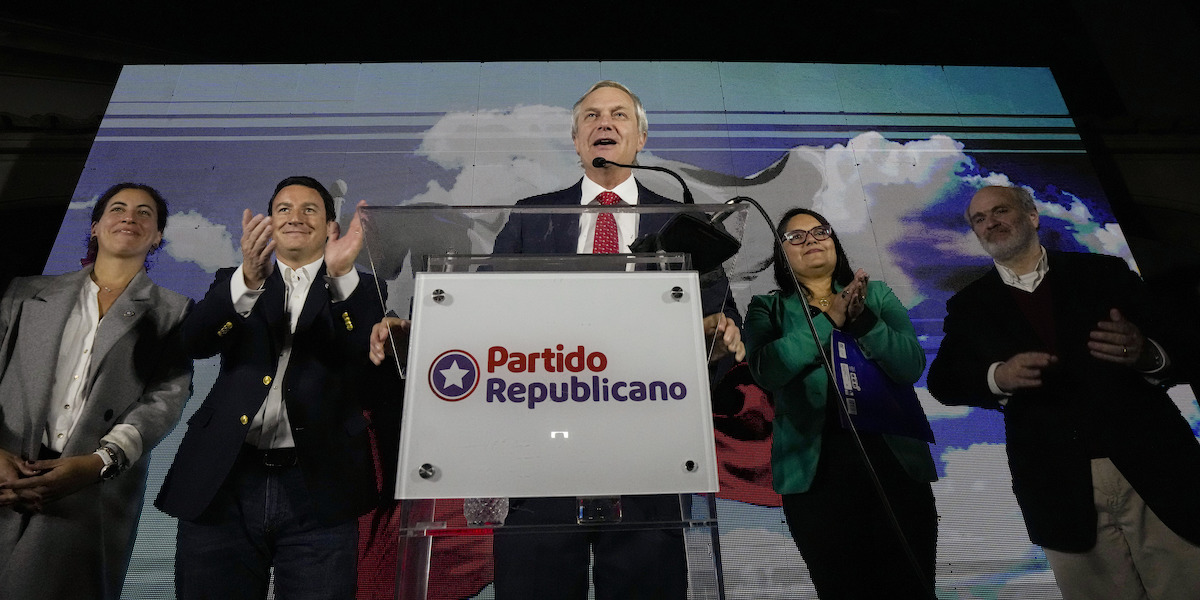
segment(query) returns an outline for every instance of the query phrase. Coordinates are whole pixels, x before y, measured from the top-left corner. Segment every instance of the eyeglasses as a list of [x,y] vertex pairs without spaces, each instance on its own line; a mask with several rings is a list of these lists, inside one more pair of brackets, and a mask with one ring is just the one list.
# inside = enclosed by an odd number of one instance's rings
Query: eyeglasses
[[805,241],[808,235],[817,241],[822,241],[828,239],[833,233],[833,229],[828,226],[819,226],[807,231],[800,229],[790,231],[783,234],[781,239],[792,245],[802,245]]

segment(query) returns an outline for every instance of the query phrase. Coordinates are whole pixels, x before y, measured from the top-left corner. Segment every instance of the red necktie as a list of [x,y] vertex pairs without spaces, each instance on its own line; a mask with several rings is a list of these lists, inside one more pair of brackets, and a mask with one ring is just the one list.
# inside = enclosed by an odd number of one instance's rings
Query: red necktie
[[[593,243],[593,254],[610,254],[619,252],[618,233],[614,215],[610,212],[598,213]],[[610,191],[603,191],[595,198],[601,205],[610,206],[618,204],[621,200],[618,195]]]

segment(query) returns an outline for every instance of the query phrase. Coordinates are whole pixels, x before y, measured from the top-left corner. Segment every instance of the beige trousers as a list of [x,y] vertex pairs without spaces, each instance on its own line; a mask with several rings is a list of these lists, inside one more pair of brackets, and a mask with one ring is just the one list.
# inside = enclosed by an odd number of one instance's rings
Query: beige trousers
[[1096,545],[1090,551],[1079,553],[1063,552],[1045,549],[1046,556],[1065,600],[1195,600],[1200,597],[1200,548],[1177,535],[1162,523],[1108,458],[1091,460],[1095,505],[1098,513]]

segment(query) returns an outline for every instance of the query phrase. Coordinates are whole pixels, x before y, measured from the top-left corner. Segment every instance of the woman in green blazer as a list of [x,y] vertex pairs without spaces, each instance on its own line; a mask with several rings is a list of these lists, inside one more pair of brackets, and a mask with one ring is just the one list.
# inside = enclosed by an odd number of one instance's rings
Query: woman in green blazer
[[[775,274],[779,292],[752,298],[746,320],[748,362],[756,382],[773,395],[776,416],[773,424],[772,467],[774,489],[783,496],[783,510],[794,540],[810,570],[813,582],[821,598],[874,598],[883,593],[896,598],[932,598],[936,558],[937,516],[930,484],[937,477],[927,443],[910,437],[858,432],[861,450],[854,434],[841,425],[837,398],[819,352],[829,353],[830,333],[835,328],[855,338],[864,354],[896,382],[913,384],[925,368],[925,357],[904,307],[885,283],[869,281],[865,271],[852,272],[838,238],[824,216],[799,207],[786,213],[776,229],[784,241],[784,255],[775,254]],[[823,347],[817,349],[804,316],[805,309],[811,313]],[[896,523],[907,542],[902,544]]]

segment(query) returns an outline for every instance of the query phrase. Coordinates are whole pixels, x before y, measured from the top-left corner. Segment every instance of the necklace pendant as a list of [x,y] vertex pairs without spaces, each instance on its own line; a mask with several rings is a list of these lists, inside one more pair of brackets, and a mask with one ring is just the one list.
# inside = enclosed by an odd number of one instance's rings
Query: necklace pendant
[[822,298],[818,300],[819,305],[823,308],[828,308],[829,304],[829,302],[828,298]]

